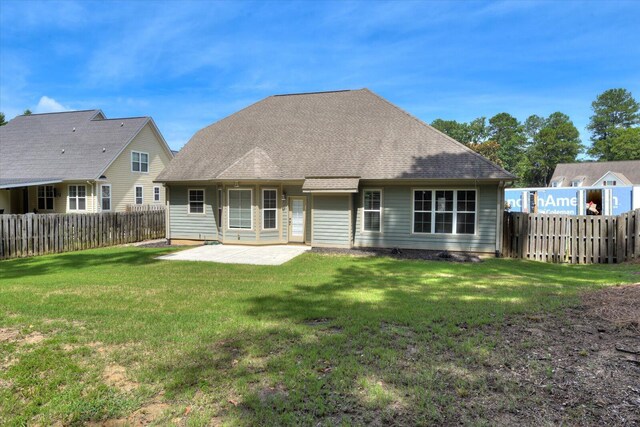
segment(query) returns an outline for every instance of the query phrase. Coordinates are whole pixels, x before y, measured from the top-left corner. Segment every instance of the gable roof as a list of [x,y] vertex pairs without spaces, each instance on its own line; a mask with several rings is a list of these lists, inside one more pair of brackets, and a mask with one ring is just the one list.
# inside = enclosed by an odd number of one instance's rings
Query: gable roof
[[157,130],[150,117],[106,119],[100,110],[87,110],[58,113],[36,114],[16,117],[0,128],[0,182],[19,179],[34,182],[40,179],[77,180],[96,180],[148,122]]
[[561,163],[556,166],[555,170],[550,182],[558,181],[560,186],[569,186],[572,180],[579,179],[583,179],[582,186],[593,186],[603,178],[608,172],[612,172],[627,184],[640,185],[640,160],[631,160],[629,161],[592,162],[574,163]]
[[197,132],[159,176],[156,181],[196,181],[222,179],[303,179],[307,177],[359,177],[363,179],[514,179],[512,175],[475,152],[410,115],[367,89],[358,90],[270,96]]

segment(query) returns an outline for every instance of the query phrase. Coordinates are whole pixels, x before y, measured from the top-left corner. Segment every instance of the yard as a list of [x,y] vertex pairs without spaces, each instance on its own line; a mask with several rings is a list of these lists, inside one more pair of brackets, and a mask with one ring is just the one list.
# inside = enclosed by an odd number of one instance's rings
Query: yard
[[637,325],[618,326],[588,314],[580,295],[611,285],[637,283],[640,264],[573,266],[490,259],[478,264],[396,260],[389,258],[358,258],[307,253],[280,267],[264,267],[154,260],[169,249],[121,247],[0,262],[0,424],[133,424],[230,425],[441,424],[590,424],[635,422],[640,404],[640,368],[633,353],[616,352],[615,345],[640,349]]

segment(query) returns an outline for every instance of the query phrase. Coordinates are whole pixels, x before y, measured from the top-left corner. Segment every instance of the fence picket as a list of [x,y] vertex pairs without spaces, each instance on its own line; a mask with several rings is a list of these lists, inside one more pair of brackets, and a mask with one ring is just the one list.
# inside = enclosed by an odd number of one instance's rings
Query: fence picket
[[141,211],[115,213],[111,212],[82,214],[50,214],[0,215],[0,259],[5,259],[57,253],[136,242],[152,238],[161,238],[165,236],[165,214],[163,210],[139,210]]
[[503,256],[508,257],[559,263],[566,262],[576,264],[605,263],[618,263],[640,257],[640,209],[616,216],[581,216],[519,213],[506,213],[503,222]]

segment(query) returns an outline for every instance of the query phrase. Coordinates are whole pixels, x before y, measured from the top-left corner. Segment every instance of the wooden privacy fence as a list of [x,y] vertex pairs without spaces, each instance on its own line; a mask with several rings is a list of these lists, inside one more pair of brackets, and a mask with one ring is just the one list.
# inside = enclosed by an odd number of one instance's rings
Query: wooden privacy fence
[[165,211],[147,211],[143,212],[92,213],[84,214],[37,214],[15,215],[0,215],[0,259],[32,256],[95,248],[136,242],[151,239],[161,238],[165,236]]
[[640,258],[640,209],[616,216],[562,215],[544,214],[504,213],[503,256],[556,263],[586,264],[595,263],[617,263]]
[[125,208],[126,212],[135,212],[158,211],[163,211],[165,210],[165,206],[161,204],[155,205],[151,205],[149,204],[143,205],[127,204]]

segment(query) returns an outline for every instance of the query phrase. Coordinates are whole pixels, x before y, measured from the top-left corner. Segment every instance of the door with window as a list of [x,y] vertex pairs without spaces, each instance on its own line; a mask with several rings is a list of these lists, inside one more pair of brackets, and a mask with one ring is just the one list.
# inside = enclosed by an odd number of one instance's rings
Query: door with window
[[306,215],[305,208],[305,197],[289,197],[289,210],[288,233],[288,238],[289,242],[303,243],[305,240],[305,219]]

